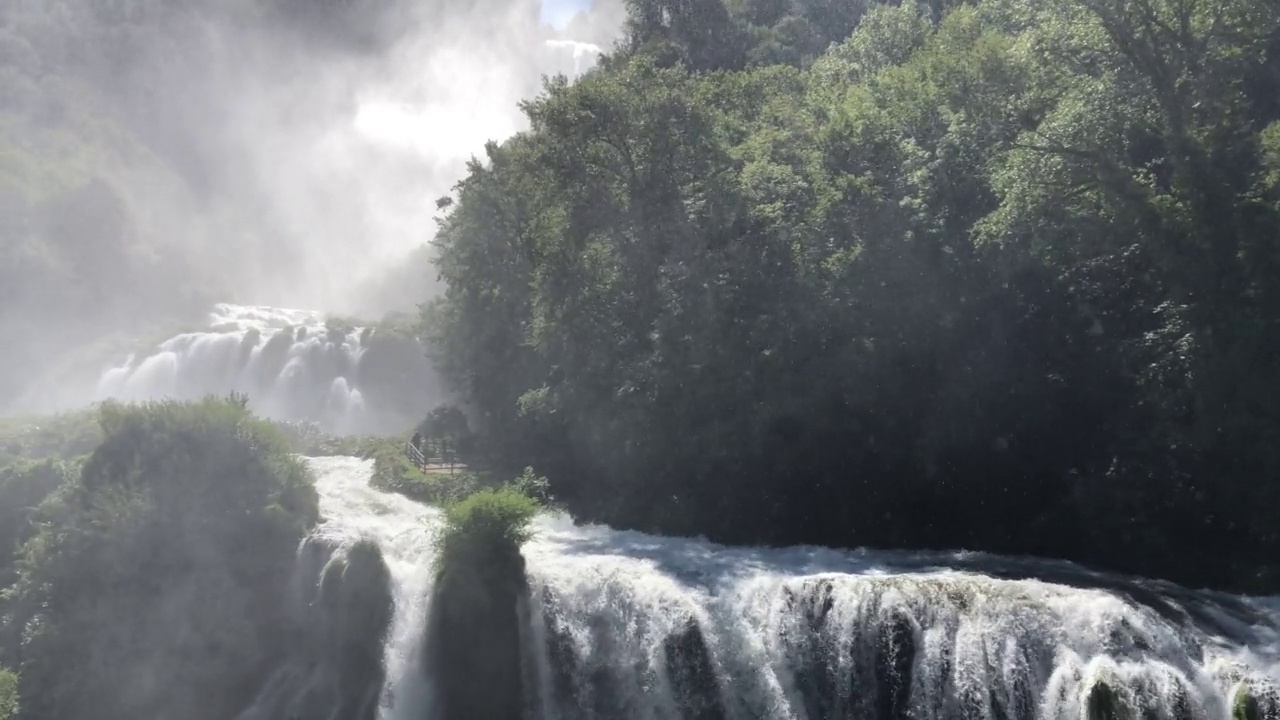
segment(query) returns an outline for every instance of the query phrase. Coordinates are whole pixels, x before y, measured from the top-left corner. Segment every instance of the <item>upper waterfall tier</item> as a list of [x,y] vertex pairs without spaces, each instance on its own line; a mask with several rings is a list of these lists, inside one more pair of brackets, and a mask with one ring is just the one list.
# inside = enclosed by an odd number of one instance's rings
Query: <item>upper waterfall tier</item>
[[412,338],[374,326],[362,327],[327,321],[318,313],[300,310],[220,304],[213,309],[207,329],[175,335],[148,352],[133,354],[101,376],[96,391],[98,399],[114,398],[129,401],[160,399],[191,399],[210,394],[245,393],[255,411],[273,419],[317,422],[330,431],[341,433],[402,431],[418,420],[440,399],[439,386],[422,347]]

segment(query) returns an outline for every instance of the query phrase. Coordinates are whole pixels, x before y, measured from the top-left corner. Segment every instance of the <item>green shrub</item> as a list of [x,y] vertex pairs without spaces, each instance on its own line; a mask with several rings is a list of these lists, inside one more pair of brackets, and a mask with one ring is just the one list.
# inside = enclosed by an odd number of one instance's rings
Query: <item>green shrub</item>
[[103,437],[98,411],[94,409],[51,416],[0,419],[0,465],[22,459],[35,460],[50,458],[68,459],[88,454],[100,443]]
[[519,483],[509,483],[501,487],[480,490],[446,508],[446,525],[438,540],[440,555],[428,622],[431,644],[427,653],[427,668],[442,689],[439,700],[444,717],[518,717],[523,695],[520,656],[520,623],[515,607],[528,588],[520,546],[532,536],[531,523],[541,506],[537,500],[524,493]]
[[[238,398],[126,406],[106,403],[99,414],[105,439],[83,466],[78,478],[41,506],[39,530],[21,549],[17,582],[10,591],[9,626],[22,632],[22,698],[24,718],[95,717],[108,720],[136,717],[181,716],[194,720],[232,717],[250,702],[261,678],[279,662],[290,638],[288,624],[289,579],[298,544],[318,519],[318,498],[309,472],[274,426],[251,415]],[[190,708],[193,696],[207,699]]]
[[405,454],[403,441],[381,440],[365,447],[362,456],[374,460],[374,468],[370,483],[373,488],[388,492],[395,492],[420,502],[443,505],[459,501],[479,489],[483,485],[478,475],[467,471],[429,470],[425,473],[413,464]]
[[69,475],[75,468],[64,463],[49,461],[37,463],[23,461],[0,468],[0,588],[7,587],[12,581],[11,573],[14,554],[20,546],[28,540],[35,528],[30,519],[37,506],[68,480]]
[[12,672],[4,669],[0,669],[0,720],[12,720],[17,717],[18,705],[18,676]]
[[501,562],[514,554],[518,555],[520,546],[532,536],[531,523],[541,507],[538,501],[511,485],[498,488],[483,489],[446,508],[446,524],[440,539],[440,571],[444,573],[454,566],[474,566]]

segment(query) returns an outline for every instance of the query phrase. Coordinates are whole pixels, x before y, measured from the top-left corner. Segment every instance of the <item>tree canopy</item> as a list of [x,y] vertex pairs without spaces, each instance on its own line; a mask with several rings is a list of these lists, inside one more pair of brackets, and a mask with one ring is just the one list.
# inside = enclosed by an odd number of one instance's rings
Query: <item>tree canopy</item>
[[[190,404],[166,403],[129,407],[107,404],[100,412],[105,438],[74,478],[38,504],[32,530],[22,539],[13,586],[5,592],[0,663],[20,669],[23,718],[229,717],[246,707],[289,646],[289,584],[299,541],[317,520],[318,499],[309,473],[270,424],[251,417],[241,401],[209,400]],[[26,486],[49,486],[40,476],[56,471],[36,466],[29,482],[0,479],[6,497],[20,492],[26,505],[36,496]],[[0,518],[0,534],[16,534],[6,518]]]
[[[1267,0],[990,0],[922,6],[634,1],[624,41],[602,66],[573,84],[555,78],[525,108],[532,128],[475,159],[440,223],[438,265],[449,291],[423,310],[423,331],[472,413],[481,449],[511,470],[533,464],[574,512],[614,523],[737,541],[952,547],[1055,555],[1204,584],[1274,588],[1273,564],[1280,544],[1270,510],[1280,498],[1280,390],[1277,360],[1280,314],[1280,108],[1274,98],[1280,60],[1280,8]],[[821,28],[819,35],[797,40],[800,27]]]

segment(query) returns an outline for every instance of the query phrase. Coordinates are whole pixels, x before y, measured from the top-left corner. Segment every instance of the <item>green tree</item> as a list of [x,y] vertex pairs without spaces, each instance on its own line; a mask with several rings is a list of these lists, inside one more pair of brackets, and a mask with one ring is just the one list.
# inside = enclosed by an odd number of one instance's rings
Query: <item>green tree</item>
[[[773,2],[731,2],[726,11],[750,38],[742,63],[693,62],[685,43],[725,21],[720,14],[633,3],[630,47],[578,82],[553,81],[525,108],[532,128],[471,166],[437,240],[448,294],[424,315],[441,366],[476,409],[480,451],[513,473],[530,463],[546,473],[553,493],[579,514],[627,525],[741,541],[977,548],[1058,555],[1202,583],[1247,586],[1266,577],[1280,543],[1265,514],[1277,498],[1276,252],[1280,134],[1257,88],[1274,70],[1278,11],[1264,0],[1075,0],[1058,4],[989,0],[978,3],[933,3],[928,17],[912,7],[851,8],[849,32],[809,67],[813,39],[839,23],[814,23],[822,8]],[[1198,548],[1183,533],[1190,526],[1212,538]]]
[[179,713],[187,717],[228,717],[248,705],[266,672],[287,648],[288,579],[298,541],[317,518],[317,497],[308,473],[269,424],[252,418],[240,403],[212,399],[190,404],[163,403],[134,407],[107,405],[100,411],[105,440],[87,461],[76,483],[42,508],[38,532],[23,547],[9,622],[22,631],[23,714],[32,718],[82,717],[121,718]]

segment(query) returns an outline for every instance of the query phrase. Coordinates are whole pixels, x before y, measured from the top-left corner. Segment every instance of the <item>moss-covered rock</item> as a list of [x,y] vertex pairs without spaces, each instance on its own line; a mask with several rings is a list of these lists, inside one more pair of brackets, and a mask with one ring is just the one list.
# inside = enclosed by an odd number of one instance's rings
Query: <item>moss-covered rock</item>
[[260,349],[253,382],[259,387],[267,387],[272,384],[282,371],[288,360],[289,351],[293,344],[294,328],[288,327],[277,332],[269,337]]
[[310,629],[320,641],[312,661],[330,666],[337,681],[327,688],[324,717],[336,716],[356,720],[371,720],[376,717],[380,692],[385,680],[383,649],[394,609],[389,572],[378,547],[374,543],[362,541],[354,545],[325,568],[320,585],[316,612]]
[[521,663],[521,631],[518,606],[527,593],[524,561],[519,548],[529,536],[529,524],[538,509],[537,502],[511,488],[481,491],[447,509],[447,524],[440,541],[440,562],[428,620],[425,670],[435,684],[443,718],[462,720],[511,720],[522,716],[524,692]]
[[577,680],[581,672],[581,665],[575,650],[573,638],[567,629],[562,626],[558,619],[556,606],[550,591],[543,587],[541,599],[541,611],[545,634],[546,650],[551,673],[551,697],[554,707],[568,707],[581,704],[584,699],[584,694]]
[[1238,683],[1232,695],[1231,708],[1232,720],[1280,720],[1280,692],[1274,686],[1246,681]]

